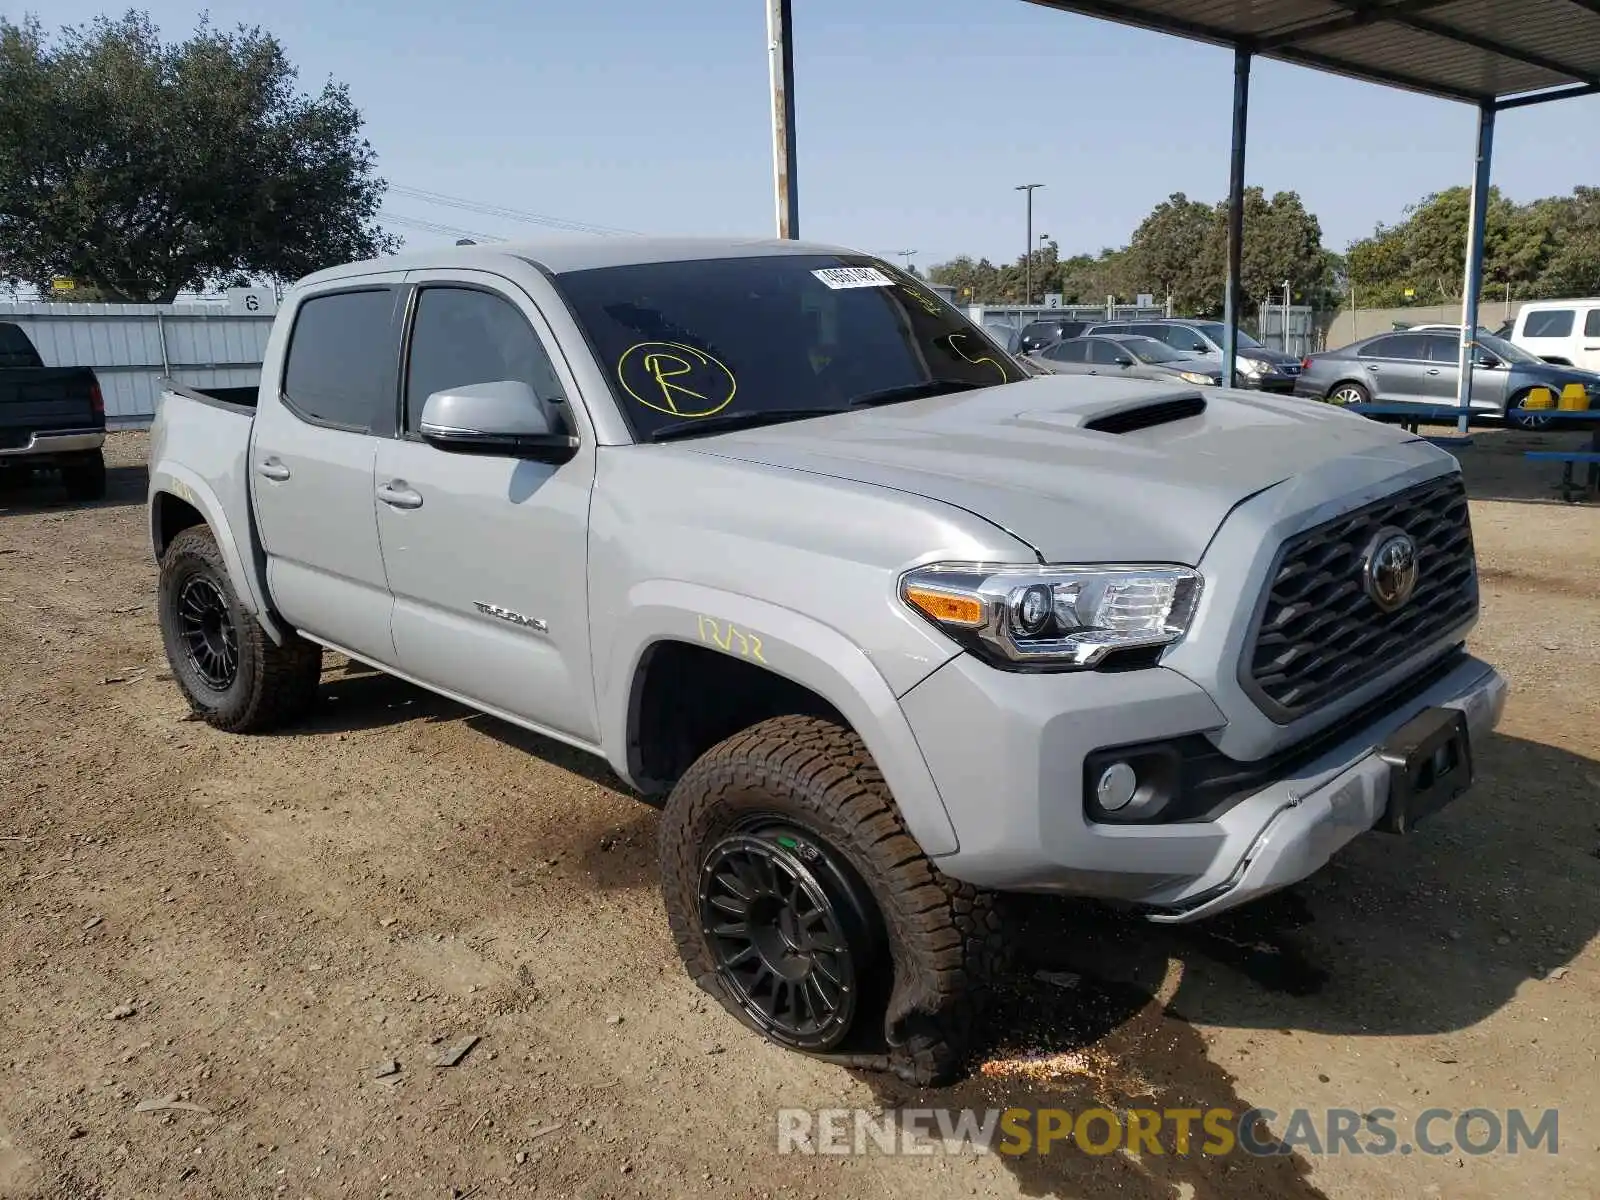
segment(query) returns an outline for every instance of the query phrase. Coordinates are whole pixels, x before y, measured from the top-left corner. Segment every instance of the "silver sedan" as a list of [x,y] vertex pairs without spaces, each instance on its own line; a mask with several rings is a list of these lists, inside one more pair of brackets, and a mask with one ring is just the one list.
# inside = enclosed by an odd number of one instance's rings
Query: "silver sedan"
[[1138,335],[1114,337],[1096,335],[1061,341],[1026,357],[1053,373],[1085,374],[1147,379],[1210,386],[1221,385],[1220,369],[1209,362],[1191,357],[1154,338]]

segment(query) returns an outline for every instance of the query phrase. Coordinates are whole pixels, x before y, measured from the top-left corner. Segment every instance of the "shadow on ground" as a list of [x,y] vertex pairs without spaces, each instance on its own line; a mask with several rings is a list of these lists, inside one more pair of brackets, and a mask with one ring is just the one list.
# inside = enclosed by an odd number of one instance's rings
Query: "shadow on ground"
[[[1479,1023],[1509,1002],[1519,987],[1570,961],[1600,930],[1600,831],[1591,808],[1600,784],[1600,762],[1531,742],[1494,734],[1480,746],[1476,790],[1405,839],[1371,833],[1297,888],[1193,926],[1162,927],[1092,903],[1021,897],[1013,904],[1021,960],[994,1013],[989,1063],[1067,1054],[1065,1073],[1022,1081],[976,1073],[954,1088],[917,1091],[867,1077],[889,1107],[1227,1109],[1238,1116],[1254,1107],[1227,1071],[1210,1061],[1196,1025],[1242,1028],[1282,1037],[1298,1032],[1358,1036],[1444,1035]],[[1206,1200],[1245,1196],[1318,1197],[1299,1155],[1094,1156],[1061,1143],[1050,1154],[1003,1158],[1027,1195],[1074,1196],[1110,1194],[1152,1200],[1183,1194]]]
[[[887,1108],[1226,1109],[1238,1118],[1254,1107],[1226,1070],[1211,1061],[1197,1025],[1256,1030],[1268,1035],[1444,1035],[1479,1023],[1509,1002],[1520,986],[1571,960],[1600,930],[1600,831],[1592,806],[1600,785],[1600,763],[1559,749],[1496,733],[1476,748],[1477,787],[1408,837],[1367,834],[1298,887],[1202,923],[1176,927],[1151,925],[1134,914],[1082,901],[1018,896],[1011,904],[1020,958],[990,1017],[989,1040],[972,1075],[952,1088],[916,1090],[874,1074],[862,1076]],[[1137,1200],[1319,1197],[1299,1154],[1093,1155],[1059,1142],[1050,1153],[1001,1156],[1026,1195],[1070,1197],[1113,1194]],[[462,720],[510,745],[622,794],[627,792],[599,759],[489,718],[362,667],[324,681],[327,702],[310,730],[363,729],[409,719]],[[636,820],[624,817],[608,832],[542,866],[576,865],[598,887],[648,884],[653,872],[655,813],[641,803]],[[1064,1069],[1015,1072],[1015,1064],[1055,1056]],[[994,1074],[981,1064],[1011,1063],[1012,1074]],[[1253,1126],[1260,1144],[1274,1145],[1265,1127]]]
[[[1591,448],[1591,432],[1578,430],[1548,431],[1529,431],[1507,428],[1484,428],[1472,430],[1472,446],[1446,448],[1459,460],[1471,499],[1520,503],[1563,504],[1560,491],[1561,462],[1527,460],[1524,452],[1536,450],[1585,450]],[[1454,430],[1425,426],[1419,431],[1428,436],[1454,435]],[[1574,478],[1582,481],[1586,467],[1579,465]],[[1594,505],[1597,499],[1591,494],[1581,502]]]
[[107,497],[98,501],[78,501],[68,498],[57,472],[14,467],[0,468],[0,516],[35,514],[144,504],[147,498],[148,474],[144,465],[107,467]]

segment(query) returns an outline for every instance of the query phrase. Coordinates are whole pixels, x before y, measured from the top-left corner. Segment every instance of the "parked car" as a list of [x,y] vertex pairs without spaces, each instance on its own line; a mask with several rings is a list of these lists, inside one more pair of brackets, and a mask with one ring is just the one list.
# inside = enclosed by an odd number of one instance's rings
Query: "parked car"
[[[1084,332],[1114,336],[1137,335],[1155,338],[1181,352],[1214,364],[1220,377],[1223,360],[1224,327],[1220,322],[1170,318],[1092,323]],[[1236,386],[1280,393],[1291,393],[1300,370],[1300,359],[1266,347],[1241,330],[1237,336],[1236,363]]]
[[1512,342],[1547,362],[1600,371],[1600,297],[1591,299],[1534,301],[1525,303],[1515,317],[1510,338]]
[[[1410,330],[1367,338],[1339,349],[1308,356],[1296,386],[1296,394],[1344,404],[1369,402],[1453,405],[1457,400],[1459,381],[1459,329],[1446,332]],[[1600,407],[1600,374],[1547,363],[1514,344],[1481,332],[1472,377],[1472,407],[1502,415],[1511,423],[1524,427],[1537,427],[1545,422],[1541,412],[1524,407],[1533,388],[1544,387],[1558,395],[1567,383],[1580,383],[1588,393],[1591,406]]]
[[105,435],[105,416],[101,388],[92,369],[85,367],[46,367],[25,331],[14,323],[0,323],[0,470],[26,470],[49,467],[58,470],[69,496],[77,500],[98,500],[105,496],[106,476],[102,449]]
[[150,443],[149,525],[159,572],[156,612],[175,683],[196,715],[223,731],[261,730],[299,718],[315,699],[324,646],[599,757],[662,809],[659,838],[664,908],[687,973],[746,1025],[781,1044],[934,1081],[958,1070],[1002,956],[1001,891],[1079,894],[1137,903],[1157,922],[1193,921],[1293,883],[1366,830],[1404,831],[1468,787],[1473,754],[1503,709],[1502,677],[1462,647],[1480,608],[1466,496],[1456,460],[1429,443],[1325,405],[1269,406],[1219,390],[1184,395],[1137,380],[1027,375],[963,315],[882,259],[803,242],[637,239],[441,248],[319,272],[290,289],[270,335],[253,408],[176,386],[162,395]]
[[1021,335],[1019,330],[1010,326],[990,323],[985,323],[982,329],[1010,354],[1015,355],[1020,354]]
[[1098,336],[1082,337],[1056,343],[1027,357],[1055,373],[1099,375],[1212,385],[1220,385],[1220,369],[1181,353],[1165,343],[1151,338],[1131,335],[1122,337]]
[[1015,352],[1026,355],[1031,354],[1055,342],[1080,336],[1089,324],[1087,320],[1067,318],[1052,318],[1030,322],[1024,326]]

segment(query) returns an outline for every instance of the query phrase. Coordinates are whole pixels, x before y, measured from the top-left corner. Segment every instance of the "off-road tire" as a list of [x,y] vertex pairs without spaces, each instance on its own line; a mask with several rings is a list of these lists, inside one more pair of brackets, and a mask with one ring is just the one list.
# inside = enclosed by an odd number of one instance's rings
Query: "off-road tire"
[[[283,645],[276,645],[252,616],[242,610],[217,543],[208,527],[199,526],[186,529],[173,538],[161,560],[158,594],[159,621],[167,656],[176,683],[194,712],[213,727],[231,732],[265,732],[298,719],[313,705],[321,671],[322,648],[288,632]],[[237,665],[231,684],[221,689],[207,682],[185,650],[177,602],[186,582],[198,577],[210,582],[225,600],[237,646]]]
[[97,450],[91,453],[61,463],[59,469],[63,485],[69,498],[75,501],[89,502],[103,500],[107,490],[107,475],[103,452]]
[[700,878],[708,850],[724,837],[768,817],[812,833],[845,859],[877,908],[886,945],[875,990],[864,987],[847,1044],[818,1056],[858,1067],[890,1070],[918,1086],[947,1082],[963,1069],[994,983],[1006,964],[1007,947],[996,895],[948,878],[928,859],[906,829],[891,794],[861,739],[853,731],[818,717],[787,716],[766,720],[715,745],[692,765],[669,794],[659,833],[664,902],[677,949],[692,979],[746,1025],[763,1033],[722,981],[700,917]]

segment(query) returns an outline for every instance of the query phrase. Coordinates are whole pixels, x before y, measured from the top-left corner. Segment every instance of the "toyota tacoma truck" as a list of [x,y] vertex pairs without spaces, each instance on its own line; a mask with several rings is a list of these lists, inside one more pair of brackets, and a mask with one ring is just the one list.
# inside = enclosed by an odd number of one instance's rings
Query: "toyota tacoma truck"
[[1467,499],[1455,460],[1425,440],[1332,408],[1216,388],[1030,373],[921,282],[874,256],[800,242],[612,239],[570,244],[450,248],[329,269],[296,284],[275,320],[254,404],[170,387],[150,440],[149,513],[163,638],[176,683],[197,715],[240,733],[291,722],[314,702],[323,650],[329,649],[600,757],[661,808],[661,883],[673,938],[691,977],[755,1031],[788,1047],[929,1082],[958,1072],[1003,959],[1005,892],[1095,897],[1136,906],[1158,922],[1194,921],[1301,880],[1366,831],[1401,833],[1463,792],[1506,697],[1501,676],[1463,647],[1480,605]]
[[86,367],[46,367],[24,330],[14,323],[0,323],[0,471],[56,467],[69,496],[76,500],[103,500],[106,490],[106,473],[102,450],[105,434],[105,415],[101,389],[93,370]]

